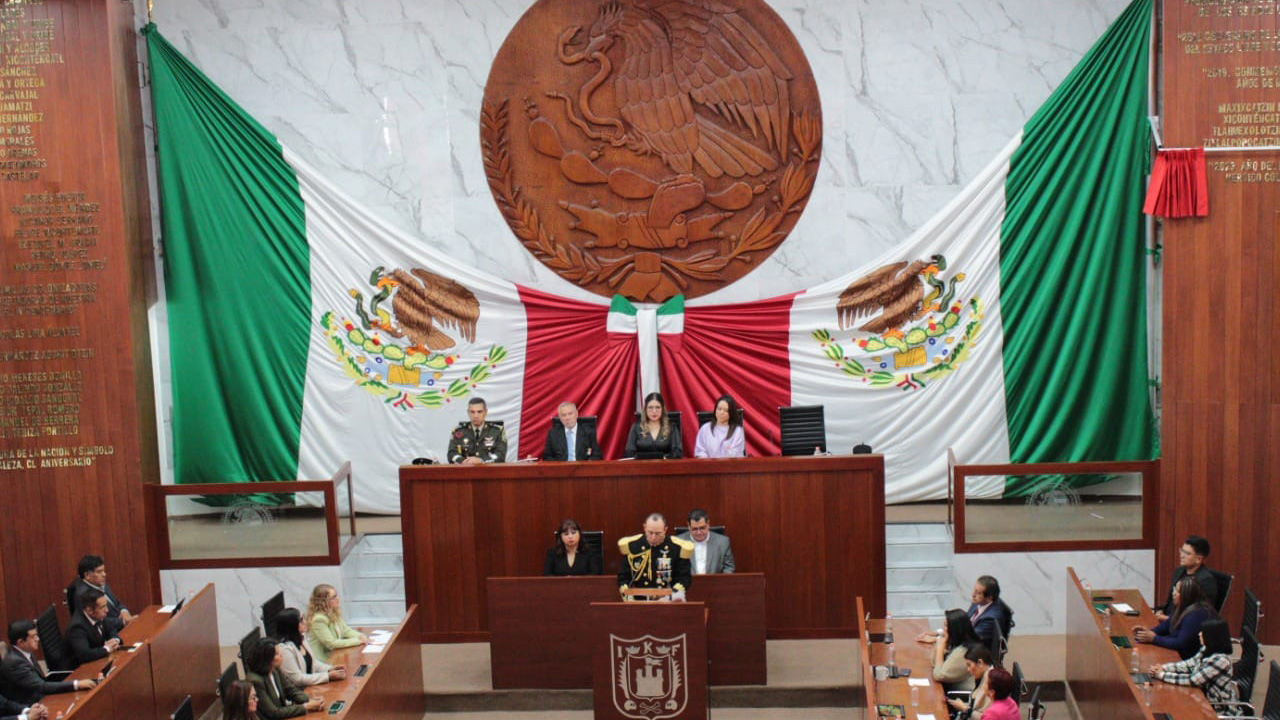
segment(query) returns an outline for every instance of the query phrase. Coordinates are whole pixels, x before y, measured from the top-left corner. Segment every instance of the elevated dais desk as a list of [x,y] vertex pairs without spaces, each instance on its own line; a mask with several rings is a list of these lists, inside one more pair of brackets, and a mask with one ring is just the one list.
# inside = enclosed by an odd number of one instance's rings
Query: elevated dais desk
[[564,518],[575,518],[584,529],[604,531],[606,576],[619,570],[618,538],[641,532],[643,517],[653,511],[667,515],[669,529],[681,524],[691,508],[707,508],[716,524],[726,525],[739,572],[762,572],[767,578],[767,634],[771,638],[853,637],[856,631],[855,600],[861,594],[874,616],[885,613],[884,473],[882,455],[588,462],[549,462],[464,466],[442,465],[401,467],[400,482],[407,601],[420,607],[419,638],[424,642],[488,641],[489,637],[487,578],[539,575],[554,532]]
[[[488,578],[488,591],[492,680],[495,689],[530,688],[559,689],[592,687],[592,649],[585,639],[597,629],[590,627],[592,603],[615,602],[619,599],[616,577],[586,577]],[[709,684],[714,685],[763,685],[767,683],[765,632],[765,578],[762,574],[696,575],[687,600],[705,603],[710,616],[707,628],[707,653],[710,663]]]

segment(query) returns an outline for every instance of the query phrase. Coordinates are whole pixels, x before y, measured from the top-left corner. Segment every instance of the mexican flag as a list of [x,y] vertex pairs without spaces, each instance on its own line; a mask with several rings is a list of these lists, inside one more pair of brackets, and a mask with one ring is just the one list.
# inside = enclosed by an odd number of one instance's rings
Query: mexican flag
[[[619,458],[642,391],[660,387],[670,408],[684,412],[685,448],[693,448],[696,414],[726,392],[745,406],[748,454],[778,452],[778,406],[824,405],[831,452],[866,443],[885,456],[889,502],[945,497],[947,449],[965,463],[1145,459],[1154,456],[1156,435],[1148,395],[1143,189],[1148,157],[1146,106],[1151,0],[1135,0],[1011,143],[941,212],[888,254],[873,261],[830,258],[849,272],[818,287],[764,301],[726,305],[676,299],[658,307],[573,301],[504,281],[441,255],[375,217],[283,146],[150,27],[146,28],[157,131],[165,251],[175,473],[178,483],[325,478],[351,459],[360,511],[398,511],[397,468],[414,457],[444,454],[448,433],[466,418],[466,400],[483,396],[492,420],[504,420],[511,459],[539,454],[557,404],[575,400],[582,415],[596,415],[605,457]],[[993,477],[988,495],[1026,491]]]

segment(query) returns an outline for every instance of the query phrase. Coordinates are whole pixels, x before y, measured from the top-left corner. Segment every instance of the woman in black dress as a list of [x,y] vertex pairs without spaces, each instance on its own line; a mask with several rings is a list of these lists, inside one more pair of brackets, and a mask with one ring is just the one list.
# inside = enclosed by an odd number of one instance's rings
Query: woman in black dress
[[583,544],[581,530],[575,519],[565,519],[561,524],[557,533],[555,546],[547,551],[544,567],[544,576],[600,575],[602,571],[600,558],[593,556]]
[[665,406],[665,401],[660,393],[654,392],[646,396],[643,416],[640,421],[633,426],[628,436],[626,448],[624,456],[634,458],[640,453],[652,454],[661,453],[662,457],[667,459],[683,457],[682,443],[679,431],[671,426]]

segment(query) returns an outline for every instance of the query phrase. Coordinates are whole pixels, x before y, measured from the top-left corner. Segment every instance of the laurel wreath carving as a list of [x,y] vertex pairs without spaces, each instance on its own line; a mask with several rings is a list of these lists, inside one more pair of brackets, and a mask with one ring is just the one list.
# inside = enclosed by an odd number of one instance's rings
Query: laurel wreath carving
[[[561,245],[541,222],[537,211],[525,198],[521,189],[515,186],[509,151],[509,103],[505,100],[484,102],[481,114],[482,153],[486,176],[501,212],[523,245],[541,261],[563,277],[576,283],[590,283],[613,276],[627,264],[628,258],[602,260],[591,253],[573,245]],[[797,145],[793,150],[794,158],[785,169],[770,205],[759,208],[748,221],[727,253],[719,256],[715,250],[704,250],[682,260],[662,258],[664,264],[685,275],[702,280],[717,280],[718,273],[735,260],[749,261],[749,253],[772,249],[787,236],[778,229],[788,214],[800,212],[816,181],[818,152],[821,138],[821,123],[815,113],[804,111],[792,114],[792,133]]]

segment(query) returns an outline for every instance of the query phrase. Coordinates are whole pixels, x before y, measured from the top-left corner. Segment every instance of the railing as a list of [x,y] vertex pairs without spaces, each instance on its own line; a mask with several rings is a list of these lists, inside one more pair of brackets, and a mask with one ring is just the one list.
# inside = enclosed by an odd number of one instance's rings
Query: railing
[[358,540],[353,501],[351,465],[348,460],[328,480],[280,481],[244,483],[217,483],[147,486],[147,511],[152,518],[153,540],[159,569],[302,566],[339,564]]
[[1144,549],[1156,548],[1160,461],[958,465],[949,450],[948,522],[954,521],[954,543],[955,553]]

